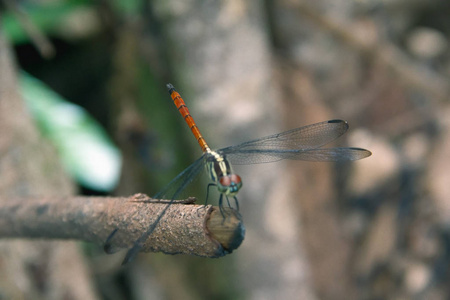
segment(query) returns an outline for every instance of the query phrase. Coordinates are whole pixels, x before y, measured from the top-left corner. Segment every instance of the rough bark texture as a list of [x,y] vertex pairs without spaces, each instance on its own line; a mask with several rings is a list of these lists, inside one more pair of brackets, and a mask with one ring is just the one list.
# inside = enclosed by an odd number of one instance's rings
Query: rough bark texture
[[[72,239],[95,243],[103,246],[112,232],[118,229],[109,242],[109,247],[116,250],[131,248],[138,239],[155,221],[168,204],[164,203],[152,203],[148,197],[143,197],[140,193],[137,197],[123,198],[101,197],[68,197],[64,198],[54,197],[26,198],[11,198],[4,202],[0,201],[0,238],[11,238]],[[143,243],[142,252],[163,252],[169,254],[186,254],[207,257],[218,257],[226,255],[239,246],[243,238],[244,229],[239,221],[236,222],[238,214],[229,209],[225,210],[225,220],[215,207],[210,206],[171,204],[153,233]]]

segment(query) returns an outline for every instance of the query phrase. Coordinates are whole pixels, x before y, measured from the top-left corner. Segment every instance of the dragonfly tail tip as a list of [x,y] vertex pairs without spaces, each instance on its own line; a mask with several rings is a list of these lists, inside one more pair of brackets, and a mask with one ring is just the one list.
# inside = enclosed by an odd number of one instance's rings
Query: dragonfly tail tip
[[171,92],[176,89],[174,87],[171,83],[167,83],[169,84],[166,84],[167,90],[168,88],[169,93],[173,93]]

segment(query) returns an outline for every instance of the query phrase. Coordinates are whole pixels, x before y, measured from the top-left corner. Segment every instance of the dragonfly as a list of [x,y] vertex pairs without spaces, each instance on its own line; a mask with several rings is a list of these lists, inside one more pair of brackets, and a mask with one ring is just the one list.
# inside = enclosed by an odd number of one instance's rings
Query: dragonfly
[[182,97],[175,89],[173,85],[169,83],[167,88],[174,103],[196,139],[202,151],[203,155],[179,174],[165,187],[152,198],[157,199],[171,199],[155,221],[128,251],[122,264],[129,262],[142,248],[146,239],[150,236],[169,207],[194,179],[205,169],[210,179],[207,190],[207,200],[210,187],[216,186],[220,195],[218,205],[223,216],[223,198],[230,205],[229,197],[234,199],[237,209],[239,208],[236,196],[242,186],[242,178],[233,171],[232,165],[244,165],[277,162],[285,159],[320,162],[354,161],[368,157],[372,154],[369,150],[354,147],[326,148],[322,147],[341,136],[348,130],[349,126],[347,122],[343,120],[335,119],[301,127],[249,141],[237,145],[215,150],[211,149],[200,132]]

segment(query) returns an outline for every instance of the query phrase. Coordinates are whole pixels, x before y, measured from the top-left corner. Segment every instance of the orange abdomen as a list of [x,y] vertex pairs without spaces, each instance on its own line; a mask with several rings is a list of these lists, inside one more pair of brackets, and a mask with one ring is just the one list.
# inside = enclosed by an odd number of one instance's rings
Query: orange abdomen
[[175,105],[194,135],[203,152],[206,152],[209,148],[209,147],[204,139],[201,134],[184,101],[179,94],[171,84],[168,84],[167,87]]

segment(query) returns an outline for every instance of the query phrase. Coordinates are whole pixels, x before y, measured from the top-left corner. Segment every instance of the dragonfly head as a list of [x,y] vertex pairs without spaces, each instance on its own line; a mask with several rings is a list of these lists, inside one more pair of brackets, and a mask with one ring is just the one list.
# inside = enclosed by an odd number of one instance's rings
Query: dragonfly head
[[242,186],[242,181],[239,175],[235,174],[228,174],[230,175],[226,175],[219,178],[217,185],[219,192],[228,196],[235,196],[239,190]]

